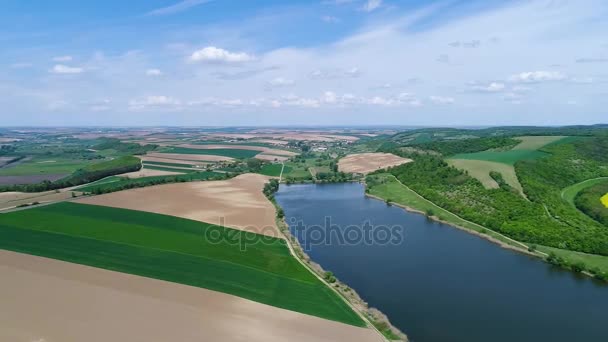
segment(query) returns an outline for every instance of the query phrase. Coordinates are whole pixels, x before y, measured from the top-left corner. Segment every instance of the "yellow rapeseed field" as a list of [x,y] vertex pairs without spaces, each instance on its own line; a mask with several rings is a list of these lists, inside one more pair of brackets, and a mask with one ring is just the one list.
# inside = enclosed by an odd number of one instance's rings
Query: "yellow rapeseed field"
[[608,193],[604,195],[601,199],[601,201],[606,208],[608,208]]

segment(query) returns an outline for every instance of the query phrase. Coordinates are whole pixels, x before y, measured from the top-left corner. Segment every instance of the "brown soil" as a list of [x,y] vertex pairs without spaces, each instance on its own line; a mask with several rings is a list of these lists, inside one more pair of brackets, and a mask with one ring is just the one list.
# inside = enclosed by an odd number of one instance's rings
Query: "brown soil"
[[141,156],[140,159],[145,162],[157,162],[168,163],[179,164],[190,165],[194,165],[202,167],[204,167],[209,164],[207,163],[182,160],[170,159],[162,158],[147,156]]
[[[54,191],[47,191],[49,192],[32,193],[8,192],[0,193],[0,209],[6,209],[15,207],[24,204],[31,204],[34,202],[45,203],[58,201],[70,199],[72,197],[71,192],[67,191],[63,191],[58,193]],[[75,192],[76,194],[80,194],[79,192]]]
[[262,304],[230,295],[203,289],[44,258],[0,250],[0,301],[2,305],[0,312],[0,341],[79,342],[133,341],[137,342],[196,341],[380,341],[378,334],[369,329],[355,327]]
[[261,154],[256,155],[255,158],[257,159],[269,161],[285,161],[289,159],[288,157],[273,155],[261,153]]
[[178,172],[160,170],[156,170],[143,168],[138,171],[122,174],[119,176],[122,177],[135,178],[139,178],[155,176],[177,175],[184,173]]
[[359,154],[351,154],[339,160],[339,170],[343,172],[366,174],[377,170],[412,162],[412,160],[387,153],[363,153]]
[[165,214],[215,224],[221,224],[225,226],[275,237],[281,237],[276,225],[275,219],[276,213],[274,207],[262,193],[263,186],[271,177],[255,174],[244,174],[229,180],[169,184],[129,190],[80,199],[76,201],[81,203],[137,210]]

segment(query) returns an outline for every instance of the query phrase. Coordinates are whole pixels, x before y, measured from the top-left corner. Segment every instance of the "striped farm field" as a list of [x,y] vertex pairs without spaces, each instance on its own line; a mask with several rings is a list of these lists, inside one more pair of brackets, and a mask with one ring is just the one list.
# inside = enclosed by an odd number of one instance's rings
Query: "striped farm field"
[[0,215],[0,249],[57,259],[65,261],[199,287],[230,294],[277,307],[357,326],[366,326],[359,316],[336,294],[326,286],[292,256],[284,240],[175,217],[138,211],[73,203],[60,203],[53,205],[8,213]]
[[180,147],[173,147],[164,152],[175,154],[184,154],[203,155],[207,155],[220,156],[238,159],[242,159],[253,158],[262,151],[257,150],[235,149],[200,149]]

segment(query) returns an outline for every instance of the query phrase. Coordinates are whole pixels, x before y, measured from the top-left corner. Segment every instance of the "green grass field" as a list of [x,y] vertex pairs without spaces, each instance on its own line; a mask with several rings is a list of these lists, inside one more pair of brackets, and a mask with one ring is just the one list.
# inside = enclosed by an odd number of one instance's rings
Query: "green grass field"
[[151,165],[144,164],[144,169],[173,172],[182,173],[190,173],[200,171],[196,169],[180,168],[170,167],[166,167]]
[[521,141],[521,143],[514,147],[512,150],[537,150],[545,146],[559,141],[565,138],[565,136],[523,136],[514,138]]
[[519,150],[497,151],[487,151],[472,153],[458,154],[451,157],[453,159],[463,159],[480,160],[501,163],[509,165],[514,165],[517,161],[521,160],[530,159],[534,159],[542,157],[548,155],[545,153],[540,151],[532,150],[523,150]]
[[[282,164],[265,164],[261,169],[259,173],[265,175],[269,176],[278,177],[280,176],[282,167],[283,167]],[[283,173],[284,176],[288,175],[292,170],[293,169],[289,166],[285,166]]]
[[290,253],[285,241],[203,223],[169,216],[122,209],[71,203],[61,203],[52,205],[0,215],[0,248],[128,273],[220,291],[263,303],[357,326],[365,325],[358,315],[340,298],[297,261]]
[[159,162],[147,161],[143,161],[144,165],[149,166],[169,167],[179,167],[181,168],[192,167],[195,165],[189,164],[173,163]]
[[49,157],[36,157],[29,160],[24,160],[0,169],[0,176],[19,176],[28,175],[51,174],[69,174],[93,162],[89,160],[69,159]]
[[523,193],[523,189],[517,178],[514,166],[502,163],[469,159],[447,159],[446,161],[451,165],[459,169],[467,171],[469,175],[477,179],[488,189],[495,189],[499,187],[498,183],[490,176],[490,172],[493,171],[501,173],[505,181],[512,187],[516,189],[521,193]]
[[207,155],[211,155],[228,157],[238,159],[243,159],[252,158],[261,152],[260,151],[239,149],[197,149],[177,147],[173,147],[161,152],[168,153],[186,154]]

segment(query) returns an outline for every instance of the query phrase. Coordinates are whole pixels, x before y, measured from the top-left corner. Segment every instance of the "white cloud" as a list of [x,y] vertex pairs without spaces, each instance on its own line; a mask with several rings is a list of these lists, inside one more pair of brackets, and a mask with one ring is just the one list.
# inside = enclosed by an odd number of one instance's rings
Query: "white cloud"
[[267,83],[267,86],[271,88],[286,87],[295,85],[295,81],[290,79],[287,79],[282,77],[278,77],[271,80]]
[[53,61],[58,62],[68,62],[73,60],[73,57],[68,55],[64,56],[58,56],[53,58]]
[[451,97],[449,97],[437,96],[434,95],[429,97],[429,98],[433,103],[440,104],[453,104],[455,101],[455,99]]
[[383,1],[381,0],[367,0],[362,9],[362,10],[367,12],[371,12],[377,9],[382,5]]
[[163,74],[161,70],[157,69],[147,69],[146,71],[146,75],[151,76],[161,76]]
[[251,61],[255,59],[255,57],[246,53],[242,52],[232,52],[216,47],[211,46],[195,51],[190,57],[190,61],[195,62],[204,62],[227,63],[238,63]]
[[165,7],[156,9],[151,11],[146,14],[148,15],[167,15],[176,13],[184,11],[196,6],[204,4],[214,0],[184,0],[178,3]]
[[323,70],[319,69],[315,70],[309,74],[309,78],[320,80],[325,80],[345,78],[356,78],[361,76],[361,70],[357,67],[352,67],[348,69],[340,69]]
[[492,93],[504,91],[506,87],[504,83],[498,82],[492,82],[488,84],[480,84],[474,83],[471,87],[472,90],[480,92],[485,92]]
[[337,102],[337,97],[335,93],[330,91],[326,91],[323,96],[323,102],[327,103],[332,104]]
[[72,67],[60,64],[58,64],[48,71],[51,73],[62,74],[77,74],[81,73],[85,70],[84,69],[79,67]]
[[151,107],[161,108],[174,107],[178,106],[182,103],[180,101],[172,97],[163,95],[154,95],[141,98],[134,99],[129,102],[129,110],[142,110]]
[[534,83],[554,81],[560,81],[566,79],[566,76],[560,72],[552,71],[534,71],[530,72],[524,72],[517,74],[513,75],[508,79],[512,82],[521,83]]

